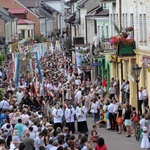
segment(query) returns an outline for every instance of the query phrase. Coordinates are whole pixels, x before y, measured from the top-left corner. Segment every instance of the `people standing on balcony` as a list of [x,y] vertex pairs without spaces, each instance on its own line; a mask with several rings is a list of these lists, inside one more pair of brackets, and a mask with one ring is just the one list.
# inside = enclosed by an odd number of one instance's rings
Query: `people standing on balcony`
[[142,90],[140,89],[138,93],[139,98],[138,96],[139,100],[138,106],[139,104],[138,108],[140,109],[138,109],[141,116],[143,111],[142,110],[143,98],[142,94]]
[[125,100],[125,93],[124,88],[126,85],[126,83],[124,79],[122,81],[121,87],[122,99],[122,103],[123,103],[127,102]]
[[125,96],[125,102],[128,103],[129,103],[130,95],[130,88],[129,81],[126,81],[126,85],[124,86]]
[[99,48],[100,46],[100,38],[96,33],[93,39],[92,52],[93,53],[95,54],[95,49]]
[[148,105],[148,95],[146,87],[145,86],[142,90],[143,102],[144,103],[145,115],[147,113],[146,108]]
[[96,33],[93,39],[93,43],[95,47],[95,48],[99,47],[100,43],[100,38]]

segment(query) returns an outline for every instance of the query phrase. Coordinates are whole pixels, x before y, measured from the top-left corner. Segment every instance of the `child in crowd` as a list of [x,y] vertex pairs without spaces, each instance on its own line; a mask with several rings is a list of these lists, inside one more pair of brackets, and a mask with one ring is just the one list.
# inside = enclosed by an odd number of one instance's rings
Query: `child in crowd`
[[145,127],[143,128],[142,137],[141,148],[145,149],[149,149],[150,147],[150,143],[149,142],[147,128]]
[[143,129],[146,125],[146,121],[144,113],[141,117],[139,124],[140,124],[140,140],[141,142]]
[[95,150],[107,150],[107,147],[103,138],[101,136],[98,140],[98,141],[95,147]]
[[91,134],[90,140],[93,142],[97,142],[98,140],[99,136],[96,130],[97,128],[96,124],[95,126],[94,124],[93,127]]

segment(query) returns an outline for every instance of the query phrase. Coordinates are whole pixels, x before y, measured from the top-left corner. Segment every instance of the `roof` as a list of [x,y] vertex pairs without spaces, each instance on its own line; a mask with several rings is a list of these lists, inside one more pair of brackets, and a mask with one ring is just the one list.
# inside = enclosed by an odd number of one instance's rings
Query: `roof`
[[23,25],[33,24],[35,23],[27,19],[19,19],[17,22],[17,24],[21,25],[25,24]]
[[87,12],[88,13],[97,7],[99,7],[99,0],[95,0],[93,3],[93,0],[81,0],[83,1],[79,1],[77,5],[79,8],[86,8]]
[[9,12],[12,14],[26,14],[27,13],[27,9],[23,8],[9,8],[8,11]]
[[40,6],[40,0],[18,0],[20,3],[26,7],[36,7]]
[[7,22],[11,21],[15,18],[13,17],[10,15],[9,16],[9,12],[5,9],[2,7],[0,7],[0,11],[1,19],[5,20]]
[[72,14],[71,14],[65,18],[65,22],[67,23],[71,23],[71,22],[75,21],[75,13],[74,13]]
[[51,13],[51,14],[55,12],[61,14],[61,13],[52,7],[43,2],[41,2],[41,6],[50,13]]
[[109,10],[107,9],[105,10],[104,10],[94,15],[97,16],[109,16]]
[[85,16],[89,17],[94,16],[96,17],[97,16],[109,16],[109,10],[107,9],[103,9],[103,7],[99,7],[101,6],[97,7],[90,12]]

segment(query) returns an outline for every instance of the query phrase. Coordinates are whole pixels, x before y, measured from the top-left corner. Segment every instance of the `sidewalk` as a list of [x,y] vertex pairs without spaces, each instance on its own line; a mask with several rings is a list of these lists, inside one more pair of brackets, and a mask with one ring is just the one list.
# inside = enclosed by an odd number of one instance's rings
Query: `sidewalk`
[[[109,131],[104,128],[97,128],[97,130],[101,137],[102,136],[105,140],[106,145],[107,143],[108,149],[109,150],[141,150],[140,145],[140,143],[135,140],[135,137],[133,137],[127,138],[125,134],[117,134],[117,133],[113,131]],[[93,123],[91,123],[91,119],[93,118],[88,118],[87,120],[89,129],[89,133],[91,133]]]

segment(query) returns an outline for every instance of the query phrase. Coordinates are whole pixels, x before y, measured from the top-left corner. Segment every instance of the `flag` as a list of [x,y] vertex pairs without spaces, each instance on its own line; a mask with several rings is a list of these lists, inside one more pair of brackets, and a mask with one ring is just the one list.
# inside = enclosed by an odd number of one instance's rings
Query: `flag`
[[45,101],[42,101],[42,104],[45,105],[46,105]]
[[50,91],[50,95],[53,99],[54,98],[54,94],[51,92]]
[[130,75],[127,74],[128,78],[132,80],[134,83],[134,78]]

